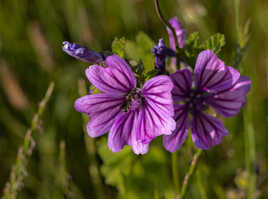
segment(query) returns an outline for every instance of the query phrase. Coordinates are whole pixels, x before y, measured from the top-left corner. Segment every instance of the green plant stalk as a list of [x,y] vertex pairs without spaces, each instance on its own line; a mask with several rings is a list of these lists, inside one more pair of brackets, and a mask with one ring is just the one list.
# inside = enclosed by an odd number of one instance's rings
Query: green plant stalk
[[202,179],[202,178],[200,170],[197,170],[196,173],[197,178],[197,182],[199,187],[201,198],[202,199],[206,199],[208,198],[207,195],[206,191],[204,187],[204,185]]
[[248,199],[254,199],[255,197],[254,198],[256,183],[256,177],[254,165],[255,165],[255,141],[254,130],[251,122],[248,124],[247,125],[247,138],[248,142],[247,157],[248,155],[247,162],[247,168],[249,175],[248,181],[249,179],[248,186]]
[[198,159],[202,152],[202,150],[198,149],[199,150],[195,153],[190,165],[189,169],[184,178],[183,184],[181,190],[181,192],[180,195],[176,198],[183,199],[186,193],[189,182],[190,177],[193,175],[195,168],[197,164]]
[[[97,153],[95,140],[89,137],[87,133],[86,126],[88,122],[88,116],[86,115],[81,115],[83,116],[84,128],[84,139],[89,157],[90,157],[89,172],[90,176],[91,176],[96,193],[98,198],[102,199],[106,199],[103,185],[101,178],[100,170],[96,157]],[[78,83],[79,95],[82,96],[89,94],[87,93],[86,84],[84,80],[80,80]]]
[[164,25],[168,27],[172,32],[174,38],[176,50],[176,61],[178,69],[180,69],[180,63],[179,48],[178,41],[175,29],[172,26],[168,21],[169,20],[166,20],[161,11],[159,2],[158,0],[154,0],[155,7],[157,14]]
[[245,145],[245,161],[246,167],[248,174],[248,191],[247,198],[249,199],[253,199],[256,197],[254,197],[256,185],[256,175],[254,166],[255,166],[255,134],[252,122],[251,107],[251,106],[249,103],[246,108],[243,112],[244,120],[244,125],[245,133],[244,137]]
[[160,199],[159,193],[158,189],[154,189],[154,199]]
[[237,38],[236,50],[235,54],[235,58],[233,64],[233,65],[236,69],[239,65],[242,57],[241,52],[242,54],[241,50],[242,51],[240,43],[241,39],[240,34],[240,18],[239,20],[240,12],[240,0],[236,0],[234,1],[235,15],[235,22]]
[[172,154],[172,173],[174,188],[175,195],[177,195],[178,194],[180,190],[178,189],[180,188],[179,181],[178,167],[177,160],[177,154],[178,153],[174,152]]
[[45,96],[40,103],[37,112],[34,116],[32,120],[31,126],[27,131],[24,140],[23,146],[20,146],[18,150],[17,158],[16,163],[12,168],[9,181],[6,184],[4,190],[4,194],[2,198],[3,199],[13,199],[17,198],[18,190],[19,192],[22,187],[24,178],[27,174],[26,171],[26,167],[28,162],[28,158],[32,155],[32,151],[35,145],[32,136],[32,132],[36,130],[38,130],[38,126],[40,122],[40,118],[42,115],[45,109],[46,105],[50,98],[53,92],[54,88],[54,83],[52,82],[49,86],[46,92]]
[[240,0],[236,0],[234,1],[235,5],[235,21],[236,29],[238,43],[240,40],[240,18],[239,20],[240,12]]
[[[255,163],[255,135],[253,126],[252,121],[252,109],[251,104],[249,104],[244,108],[243,112],[243,116],[245,133],[244,139],[245,145],[245,161],[247,171],[249,176],[248,179],[248,191],[247,198],[250,199],[254,199],[254,195],[256,186],[256,176],[254,167]],[[240,65],[244,51],[245,52],[247,46],[248,38],[246,43],[242,44],[241,36],[240,31],[240,22],[239,18],[240,14],[240,0],[235,0],[235,18],[236,22],[237,40],[238,40],[237,45],[236,54],[234,62],[235,63],[234,67],[236,67],[241,71],[242,67],[241,69]],[[248,36],[248,26],[246,31],[244,27],[243,33],[243,37]]]

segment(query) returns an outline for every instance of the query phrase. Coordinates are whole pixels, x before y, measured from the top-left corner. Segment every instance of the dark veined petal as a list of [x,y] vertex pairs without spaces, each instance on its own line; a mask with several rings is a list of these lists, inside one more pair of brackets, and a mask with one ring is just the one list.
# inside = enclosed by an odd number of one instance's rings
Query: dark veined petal
[[79,98],[75,101],[74,106],[77,111],[82,113],[89,114],[100,112],[107,110],[109,111],[111,109],[115,107],[121,107],[124,102],[125,98],[120,96],[120,97],[108,94],[100,93],[102,94],[87,95]]
[[226,129],[221,121],[215,117],[206,114],[201,112],[200,112],[193,114],[193,119],[191,123],[191,125],[192,137],[193,141],[198,148],[206,150],[208,149],[212,146],[219,144],[224,136],[226,136],[228,133],[227,129]]
[[173,102],[171,94],[171,91],[173,87],[173,83],[169,77],[164,75],[162,75],[153,78],[147,81],[144,85],[141,91],[145,98],[145,99],[139,113],[138,126],[139,130],[137,135],[137,139],[143,142],[149,142],[157,136],[164,134],[171,134],[175,128],[176,124],[173,118],[174,112]]
[[134,74],[129,66],[124,59],[117,55],[113,55],[106,58],[105,62],[108,68],[112,68],[113,69],[110,74],[116,76],[117,79],[128,88],[135,88],[136,86],[136,79]]
[[172,95],[174,100],[180,100],[184,99],[188,95],[191,90],[192,84],[192,73],[189,69],[185,68],[187,69],[179,70],[175,73],[171,74],[170,76],[174,84],[174,87],[172,91]]
[[146,99],[149,99],[153,101],[157,104],[162,107],[162,109],[167,111],[168,112],[173,116],[174,114],[173,102],[172,98],[171,91],[173,88],[173,84],[171,80],[168,76],[164,75],[159,75],[145,82],[145,83],[143,86],[141,91],[143,95],[144,95]]
[[198,56],[195,67],[194,72],[194,78],[195,84],[198,89],[206,90],[213,93],[221,91],[229,88],[233,86],[238,80],[240,76],[240,74],[238,71],[231,67],[227,67],[224,63],[224,62],[219,59],[213,51],[209,50],[206,50],[201,52]]
[[119,113],[114,122],[113,126],[112,126],[108,136],[108,147],[114,152],[119,152],[128,142],[128,138],[131,132],[135,127],[134,124],[135,126],[134,114],[129,114],[125,112],[120,112],[122,113]]
[[[139,133],[137,128],[133,128],[130,135],[128,140],[128,144],[131,145],[134,152],[134,153],[139,154],[144,154],[148,152],[149,148],[149,143],[145,143],[137,139],[137,136]],[[134,116],[135,120],[134,123],[136,123],[135,127],[139,126],[137,125],[138,119],[138,112],[136,111],[132,114],[136,114]]]
[[90,116],[90,120],[87,126],[87,130],[88,134],[92,137],[97,137],[102,135],[106,133],[111,127],[114,122],[115,117],[121,112],[121,108],[123,101],[124,103],[124,98],[122,97],[120,98],[105,94],[94,94],[96,95],[91,95],[85,96],[80,98],[75,101],[75,107],[77,111],[91,115]]
[[121,150],[124,146],[124,145],[128,144],[133,147],[132,148],[135,154],[142,154],[147,153],[149,146],[149,144],[145,144],[141,142],[137,141],[136,137],[137,131],[137,119],[138,115],[137,111],[130,111],[129,113],[121,112],[117,117],[110,131],[108,139],[108,145],[109,147],[113,152],[117,152]]
[[129,81],[125,73],[122,72],[115,68],[107,67],[109,68],[104,68],[100,66],[95,65],[91,65],[86,71],[86,75],[90,82],[97,88],[102,91],[106,93],[110,93],[116,95],[122,95],[128,93],[131,89],[135,88],[134,85],[136,85],[136,81],[134,82],[129,82]]
[[220,92],[208,98],[207,103],[211,105],[219,114],[221,114],[226,117],[230,117],[236,115],[240,110],[245,103],[245,97],[248,92],[249,92],[251,83],[250,79],[244,76],[240,76],[239,80],[230,88],[226,90]]
[[153,139],[158,136],[165,134],[166,135],[170,135],[175,128],[176,124],[172,116],[171,115],[166,113],[156,105],[153,103],[146,103],[146,105],[143,105],[139,112],[138,123],[137,125],[138,129],[137,140],[138,140],[144,143],[148,143]]
[[175,114],[176,128],[174,132],[170,135],[167,135],[163,136],[163,144],[168,151],[173,152],[174,152],[179,149],[184,142],[187,136],[188,126],[188,113],[187,106],[183,104],[176,104],[175,106],[174,104],[175,110]]

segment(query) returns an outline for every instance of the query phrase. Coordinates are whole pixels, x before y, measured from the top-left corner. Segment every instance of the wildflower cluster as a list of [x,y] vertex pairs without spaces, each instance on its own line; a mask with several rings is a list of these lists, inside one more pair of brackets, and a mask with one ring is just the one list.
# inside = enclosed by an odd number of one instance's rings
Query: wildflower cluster
[[[182,29],[182,25],[175,16],[169,22],[174,29],[175,34],[167,27],[170,41],[170,48],[166,46],[163,39],[160,39],[158,44],[153,47],[152,52],[155,57],[155,72],[144,75],[148,80],[141,86],[136,86],[145,79],[143,73],[136,74],[132,71],[137,71],[128,59],[124,59],[116,54],[105,57],[101,54],[75,44],[64,42],[63,50],[71,56],[97,65],[91,65],[86,70],[86,75],[88,79],[101,93],[83,96],[75,101],[75,110],[90,115],[90,121],[87,126],[87,132],[92,137],[97,137],[109,132],[108,139],[108,146],[114,152],[118,152],[126,145],[130,145],[136,154],[143,154],[148,151],[150,142],[157,137],[163,135],[163,145],[168,151],[173,152],[180,148],[187,136],[188,129],[190,127],[194,144],[201,149],[207,149],[220,143],[222,138],[229,133],[221,121],[216,117],[216,113],[228,117],[236,115],[245,103],[245,96],[249,92],[251,81],[246,77],[241,75],[237,70],[221,61],[210,46],[206,49],[207,45],[193,46],[193,37],[187,46],[186,31]],[[177,71],[168,76],[168,67],[174,65]],[[199,53],[195,55],[190,53],[191,49]],[[176,48],[175,41],[178,41],[179,53]],[[211,107],[216,111],[211,115]],[[178,60],[178,53],[183,56]],[[184,63],[181,70],[180,62]],[[167,59],[171,57],[170,65]]]

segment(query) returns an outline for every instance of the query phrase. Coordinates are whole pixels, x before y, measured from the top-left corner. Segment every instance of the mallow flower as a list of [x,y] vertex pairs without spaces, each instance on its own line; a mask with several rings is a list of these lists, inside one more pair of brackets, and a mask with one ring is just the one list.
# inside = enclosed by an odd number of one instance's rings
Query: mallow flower
[[190,69],[186,68],[170,75],[175,87],[172,91],[174,103],[175,118],[177,125],[175,130],[172,135],[165,135],[163,139],[163,144],[168,151],[173,152],[177,150],[183,143],[186,139],[188,128],[191,128],[193,142],[199,149],[209,149],[211,146],[219,144],[224,136],[228,134],[227,130],[219,119],[206,113],[206,110],[211,106],[217,113],[226,117],[230,117],[237,114],[245,103],[245,95],[249,92],[251,81],[246,77],[241,75],[238,71],[231,67],[227,66],[210,50],[205,50],[200,53],[197,59],[193,74]]
[[87,126],[87,131],[90,137],[97,137],[109,132],[108,139],[108,147],[114,152],[118,152],[126,145],[130,145],[136,154],[143,154],[147,152],[152,139],[163,134],[170,135],[175,128],[176,124],[173,118],[174,112],[173,102],[171,92],[173,88],[173,84],[170,78],[165,75],[160,75],[146,81],[142,88],[137,88],[137,82],[134,74],[128,65],[123,59],[116,55],[112,55],[105,59],[106,68],[97,65],[93,65],[86,69],[86,76],[93,85],[103,93],[83,96],[75,101],[75,110],[90,115],[90,121]]

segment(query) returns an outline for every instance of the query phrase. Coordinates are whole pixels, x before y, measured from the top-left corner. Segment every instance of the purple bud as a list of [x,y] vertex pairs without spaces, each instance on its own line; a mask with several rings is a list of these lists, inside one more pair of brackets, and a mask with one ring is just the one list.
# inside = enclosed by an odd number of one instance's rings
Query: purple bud
[[155,68],[159,70],[160,70],[161,73],[164,74],[166,70],[165,65],[165,61],[167,56],[174,57],[176,55],[174,51],[166,46],[163,40],[164,39],[160,39],[158,45],[156,45],[154,46],[152,51],[155,56]]
[[[185,31],[182,27],[182,23],[179,21],[178,21],[177,17],[174,17],[170,19],[169,22],[174,29],[175,30],[178,42],[178,46],[181,48],[183,48],[185,47],[186,37],[186,29]],[[167,27],[168,32],[170,41],[171,48],[174,50],[176,50],[175,40],[171,30]]]
[[63,48],[62,46],[63,51],[67,53],[69,55],[75,58],[86,62],[93,63],[99,63],[103,61],[105,61],[104,60],[103,56],[99,53],[92,51],[85,47],[79,46],[78,44],[67,42],[69,41],[64,41],[63,44]]

